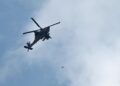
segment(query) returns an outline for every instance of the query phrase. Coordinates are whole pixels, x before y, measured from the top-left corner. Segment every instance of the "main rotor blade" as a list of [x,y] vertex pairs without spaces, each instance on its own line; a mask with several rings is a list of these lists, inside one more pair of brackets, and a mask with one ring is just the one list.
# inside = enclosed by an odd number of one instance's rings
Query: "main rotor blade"
[[41,29],[43,28],[41,27],[40,26],[37,22],[36,22],[34,18],[31,18],[36,25]]
[[[31,18],[40,29],[44,29],[44,28],[42,28],[38,25],[38,23],[34,20],[34,18]],[[38,30],[28,31],[28,32],[24,32],[23,34],[28,34],[28,33],[31,33],[39,30],[39,29]],[[50,27],[61,23],[60,22],[57,22],[57,23],[48,26],[47,27]],[[46,28],[46,27],[45,28]]]
[[31,33],[39,30],[34,30],[32,31],[25,32],[22,34],[26,34]]
[[48,26],[49,27],[59,24],[61,23],[59,22],[56,23]]

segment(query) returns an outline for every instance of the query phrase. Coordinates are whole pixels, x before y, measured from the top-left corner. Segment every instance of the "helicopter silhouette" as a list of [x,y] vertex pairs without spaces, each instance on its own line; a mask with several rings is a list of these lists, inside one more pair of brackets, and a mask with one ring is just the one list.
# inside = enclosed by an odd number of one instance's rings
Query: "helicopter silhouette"
[[50,27],[61,23],[59,22],[58,22],[43,28],[36,22],[34,18],[31,18],[32,20],[40,29],[30,31],[22,33],[25,34],[23,35],[30,33],[34,33],[35,37],[34,41],[32,43],[28,42],[26,43],[27,45],[23,47],[29,50],[28,51],[33,49],[32,46],[38,42],[40,40],[44,41],[45,40],[51,39],[50,32],[49,34],[50,30]]

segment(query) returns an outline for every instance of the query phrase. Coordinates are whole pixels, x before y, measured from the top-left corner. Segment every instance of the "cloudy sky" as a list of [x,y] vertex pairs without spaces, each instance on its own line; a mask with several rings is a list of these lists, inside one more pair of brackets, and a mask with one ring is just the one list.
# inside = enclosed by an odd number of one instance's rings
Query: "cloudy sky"
[[[120,10],[119,12],[120,6],[120,0],[0,0],[0,43],[0,86],[120,86]],[[51,35],[52,39],[44,42],[40,41],[33,47],[33,51],[27,52],[23,47],[27,41],[33,41],[34,36],[33,34],[23,35],[21,34],[25,31],[39,29],[30,19],[30,17],[34,17],[42,27],[52,24],[59,21],[62,23],[51,28]],[[60,67],[64,66],[64,68]]]

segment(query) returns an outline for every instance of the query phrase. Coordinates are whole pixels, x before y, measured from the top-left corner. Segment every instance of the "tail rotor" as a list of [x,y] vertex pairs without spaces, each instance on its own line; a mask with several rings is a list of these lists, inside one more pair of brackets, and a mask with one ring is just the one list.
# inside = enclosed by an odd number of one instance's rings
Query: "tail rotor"
[[34,49],[30,47],[32,46],[31,45],[30,42],[25,43],[28,45],[23,47],[26,48],[28,52],[30,52],[28,51]]

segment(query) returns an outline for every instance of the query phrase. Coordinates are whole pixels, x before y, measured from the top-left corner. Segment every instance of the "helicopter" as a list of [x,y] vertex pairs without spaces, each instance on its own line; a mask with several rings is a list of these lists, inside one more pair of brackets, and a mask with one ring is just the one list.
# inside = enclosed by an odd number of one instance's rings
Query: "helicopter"
[[35,37],[33,42],[32,43],[28,42],[26,43],[27,45],[23,47],[29,50],[28,51],[33,49],[32,46],[38,42],[40,40],[44,41],[52,38],[50,35],[50,27],[61,23],[59,22],[58,22],[43,28],[37,23],[35,19],[31,17],[31,20],[37,25],[39,29],[26,32],[23,33],[23,35],[30,33],[34,33]]

